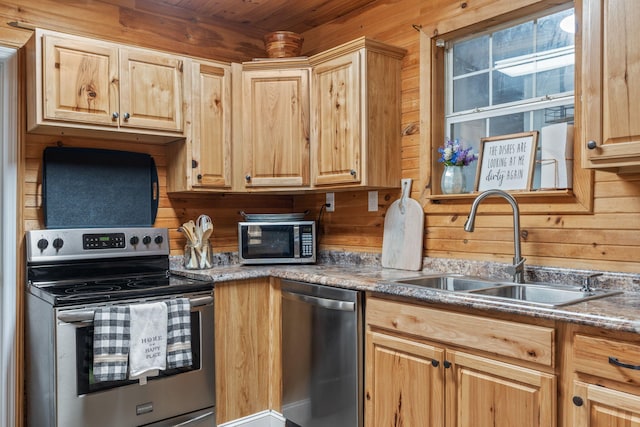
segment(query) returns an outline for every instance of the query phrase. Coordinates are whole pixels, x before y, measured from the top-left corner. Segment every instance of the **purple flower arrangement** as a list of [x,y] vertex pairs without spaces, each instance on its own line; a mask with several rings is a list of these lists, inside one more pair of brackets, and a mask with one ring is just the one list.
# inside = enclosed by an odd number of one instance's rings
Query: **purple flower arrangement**
[[447,139],[443,147],[438,148],[438,151],[441,155],[438,161],[448,166],[467,166],[472,162],[478,159],[477,155],[473,153],[473,147],[464,148],[457,139],[452,141],[452,140]]

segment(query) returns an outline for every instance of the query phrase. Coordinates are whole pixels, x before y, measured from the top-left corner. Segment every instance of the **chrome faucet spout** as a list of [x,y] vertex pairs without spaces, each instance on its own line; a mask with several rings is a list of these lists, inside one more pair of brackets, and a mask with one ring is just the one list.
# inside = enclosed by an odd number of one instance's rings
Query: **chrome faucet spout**
[[516,200],[509,194],[502,190],[496,189],[491,189],[485,191],[476,197],[472,204],[470,212],[463,229],[468,232],[474,232],[475,219],[478,207],[485,198],[492,196],[498,196],[503,198],[511,205],[513,212],[514,246],[514,252],[513,265],[510,269],[513,275],[513,281],[517,283],[524,283],[524,263],[525,259],[521,257],[520,226],[520,217],[519,208]]

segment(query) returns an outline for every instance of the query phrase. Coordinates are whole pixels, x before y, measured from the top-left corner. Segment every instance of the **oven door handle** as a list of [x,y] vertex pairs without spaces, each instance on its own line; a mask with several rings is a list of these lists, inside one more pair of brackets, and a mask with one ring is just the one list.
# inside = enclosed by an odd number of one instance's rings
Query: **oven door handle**
[[[95,310],[86,310],[67,312],[62,312],[58,314],[57,319],[60,321],[67,323],[92,322],[94,317]],[[212,296],[206,296],[202,297],[192,298],[191,297],[190,302],[191,307],[193,308],[209,304],[214,301]]]

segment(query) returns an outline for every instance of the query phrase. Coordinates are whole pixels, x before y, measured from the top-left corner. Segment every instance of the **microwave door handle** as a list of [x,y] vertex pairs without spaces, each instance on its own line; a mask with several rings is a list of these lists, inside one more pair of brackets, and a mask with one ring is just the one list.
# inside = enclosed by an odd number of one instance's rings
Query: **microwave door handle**
[[[69,323],[92,322],[95,314],[95,310],[81,310],[83,311],[66,312],[62,312],[58,314],[57,319],[63,322]],[[213,301],[213,297],[209,296],[204,296],[190,299],[190,303],[191,307],[196,307],[203,306],[209,304]]]
[[300,254],[300,227],[296,225],[296,226],[293,227],[293,241],[294,245],[293,252],[295,258],[299,258]]
[[332,310],[345,311],[355,311],[355,303],[353,302],[330,299],[301,294],[289,291],[282,291],[283,297],[289,299],[309,304],[323,308]]

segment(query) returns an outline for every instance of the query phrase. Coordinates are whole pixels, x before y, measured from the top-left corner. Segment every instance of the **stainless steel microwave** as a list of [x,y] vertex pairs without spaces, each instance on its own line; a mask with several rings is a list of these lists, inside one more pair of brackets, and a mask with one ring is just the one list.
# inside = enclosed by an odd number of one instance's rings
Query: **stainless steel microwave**
[[238,223],[239,253],[239,262],[243,264],[291,264],[316,263],[316,226],[315,221],[300,221],[256,222],[242,222]]

